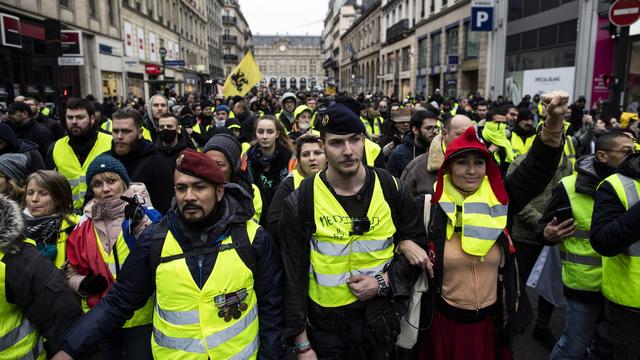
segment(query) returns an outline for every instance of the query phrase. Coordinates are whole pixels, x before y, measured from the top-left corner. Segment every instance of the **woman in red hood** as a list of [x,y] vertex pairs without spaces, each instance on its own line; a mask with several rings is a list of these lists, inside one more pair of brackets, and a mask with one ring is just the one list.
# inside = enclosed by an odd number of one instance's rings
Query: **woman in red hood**
[[552,177],[562,151],[562,117],[566,109],[568,96],[560,91],[543,95],[543,100],[550,114],[527,157],[516,171],[503,180],[490,152],[478,136],[474,128],[470,127],[447,147],[444,162],[439,171],[435,192],[430,205],[430,218],[427,230],[426,252],[405,242],[399,248],[412,264],[420,266],[427,270],[432,280],[428,293],[423,298],[423,318],[428,321],[420,326],[428,329],[414,350],[419,359],[512,359],[511,346],[513,335],[523,330],[531,319],[531,312],[523,285],[519,280],[514,247],[508,232],[512,219],[529,201],[542,192]]

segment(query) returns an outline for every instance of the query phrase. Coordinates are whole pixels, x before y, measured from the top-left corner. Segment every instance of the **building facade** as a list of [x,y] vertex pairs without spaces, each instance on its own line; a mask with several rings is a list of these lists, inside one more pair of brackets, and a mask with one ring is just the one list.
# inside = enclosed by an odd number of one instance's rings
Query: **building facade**
[[183,92],[202,92],[205,79],[208,78],[209,63],[209,58],[207,32],[207,23],[206,0],[181,0],[182,5],[179,9],[179,30],[180,40],[179,44],[180,52],[180,59],[184,60],[185,64],[183,68]]
[[263,85],[267,85],[273,89],[301,91],[314,90],[321,84],[324,74],[322,69],[321,36],[293,36],[268,35],[264,36],[252,36],[253,54],[263,76]]
[[380,18],[381,0],[379,0],[365,8],[364,12],[340,38],[341,42],[340,77],[342,80],[342,90],[345,90],[354,95],[361,93],[370,93],[377,92],[381,89],[378,77],[380,64]]
[[341,79],[340,80],[341,37],[355,21],[358,14],[359,2],[355,0],[330,0],[327,14],[324,20],[324,26],[322,34],[322,49],[323,61],[322,66],[324,70],[325,74],[324,82],[325,86],[340,87]]
[[238,64],[246,52],[249,48],[251,37],[251,32],[248,24],[241,11],[240,6],[236,0],[224,0],[224,5],[222,19],[223,26],[222,45],[222,56],[225,76],[229,75]]
[[222,58],[222,49],[221,44],[223,32],[222,16],[224,5],[224,0],[207,0],[208,28],[208,35],[207,33],[209,56],[209,75],[211,80],[224,81],[224,72]]

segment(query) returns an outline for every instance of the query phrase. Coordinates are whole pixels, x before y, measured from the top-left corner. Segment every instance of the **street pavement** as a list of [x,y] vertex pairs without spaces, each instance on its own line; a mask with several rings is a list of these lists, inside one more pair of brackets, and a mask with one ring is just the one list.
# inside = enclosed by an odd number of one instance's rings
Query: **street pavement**
[[[531,336],[535,323],[537,315],[537,295],[533,289],[527,287],[527,290],[534,314],[534,318],[524,334],[516,336],[514,343],[515,360],[539,360],[548,359],[550,351],[545,348],[545,346]],[[554,311],[550,323],[550,329],[557,339],[561,336],[565,320],[565,311],[564,307],[557,307]]]

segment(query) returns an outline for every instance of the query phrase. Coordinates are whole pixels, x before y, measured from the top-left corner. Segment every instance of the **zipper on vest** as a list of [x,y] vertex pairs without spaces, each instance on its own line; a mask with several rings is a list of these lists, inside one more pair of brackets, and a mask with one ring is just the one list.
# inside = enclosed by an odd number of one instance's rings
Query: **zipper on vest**
[[204,256],[200,255],[197,262],[198,264],[198,285],[201,289],[203,287],[202,280],[202,271],[203,261],[203,257]]

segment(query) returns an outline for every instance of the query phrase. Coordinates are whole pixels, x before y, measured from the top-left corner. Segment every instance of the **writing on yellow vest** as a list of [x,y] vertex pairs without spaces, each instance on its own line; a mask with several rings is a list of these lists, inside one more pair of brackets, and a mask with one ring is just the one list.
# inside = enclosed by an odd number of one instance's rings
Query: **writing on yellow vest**
[[[219,252],[212,272],[201,290],[194,282],[185,259],[181,258],[165,262],[161,261],[156,270],[156,305],[153,317],[152,353],[155,359],[174,359],[197,360],[220,359],[255,359],[259,346],[259,327],[257,297],[254,288],[254,280],[252,272],[245,264],[234,249]],[[236,317],[230,318],[228,322],[219,314],[221,310],[216,305],[217,299],[225,299],[225,294],[231,293],[243,294],[246,308]],[[162,258],[183,254],[182,249],[170,231],[165,238],[161,254]],[[247,221],[246,228],[248,239],[252,243],[259,226],[251,221]],[[220,243],[227,246],[234,240],[229,236]]]

